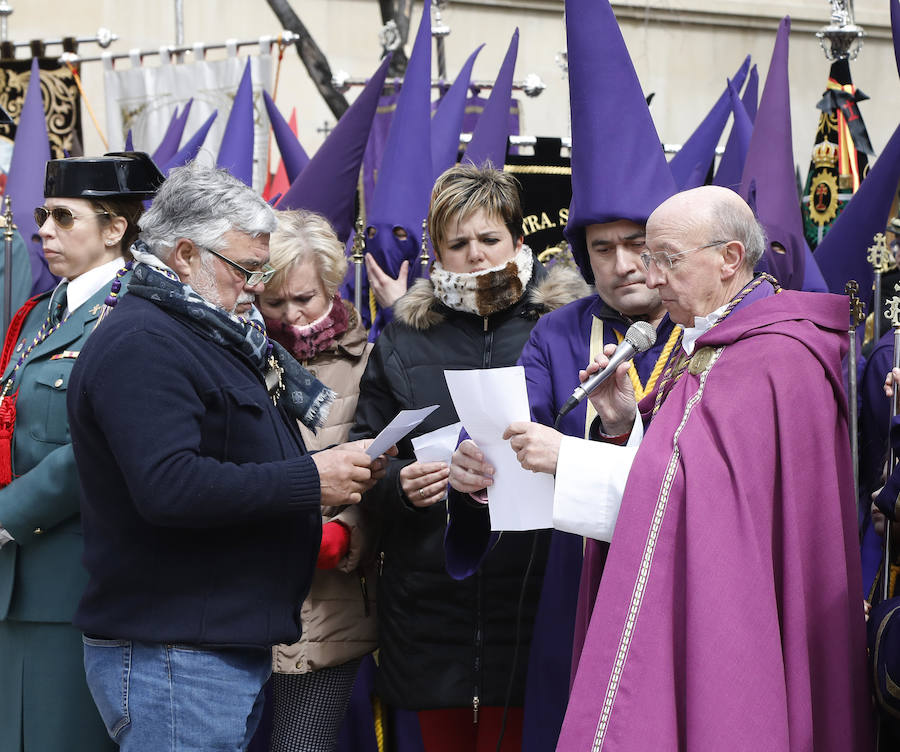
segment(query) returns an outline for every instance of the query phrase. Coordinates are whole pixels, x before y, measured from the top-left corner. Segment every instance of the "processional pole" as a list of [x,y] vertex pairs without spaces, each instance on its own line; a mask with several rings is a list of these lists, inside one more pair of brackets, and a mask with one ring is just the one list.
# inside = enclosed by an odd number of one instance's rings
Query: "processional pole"
[[435,39],[437,60],[438,76],[443,82],[447,78],[444,38],[449,35],[450,31],[449,27],[444,24],[441,15],[441,11],[446,4],[446,0],[431,0],[431,7],[433,11],[431,29],[431,35]]
[[[184,45],[184,5],[183,0],[174,0],[175,26],[175,45],[177,49]],[[175,55],[177,63],[184,63],[184,53],[180,52]]]
[[[887,247],[884,233],[877,233],[873,238],[874,244],[868,248],[867,259],[874,269],[874,302],[873,310],[877,311],[880,307],[882,295],[881,285],[882,275],[890,269],[890,263],[892,255]],[[880,317],[876,315],[873,318],[873,341],[877,343],[881,334],[881,324]]]
[[[0,330],[0,339],[5,337],[11,322],[12,314],[12,286],[13,272],[12,243],[15,226],[13,226],[10,197],[6,195],[5,200],[6,211],[3,218],[5,222],[4,233],[4,280],[3,288],[4,292],[2,318],[2,330]],[[9,38],[8,29],[8,17],[12,14],[13,9],[6,0],[0,0],[0,43],[7,43]]]
[[422,229],[421,252],[419,258],[421,268],[420,271],[420,277],[425,278],[427,274],[430,259],[428,251],[428,246],[427,221],[427,217],[422,220]]
[[13,223],[13,217],[11,209],[11,198],[7,195],[4,200],[5,206],[5,212],[2,219],[4,240],[4,299],[2,325],[2,336],[5,336],[11,322],[12,314],[12,283],[13,277],[12,268],[13,260],[12,256],[14,235],[16,227]]
[[7,0],[0,0],[0,42],[7,42],[9,38],[8,33],[8,17],[13,13],[13,8],[9,5]]
[[[896,295],[886,301],[885,317],[891,322],[894,332],[893,368],[900,368],[900,295]],[[890,587],[891,547],[891,535],[892,525],[890,520],[886,518],[884,538],[884,552],[882,574],[882,600],[888,600]],[[893,383],[894,396],[891,401],[891,424],[898,415],[898,399],[900,399],[900,384]],[[889,477],[895,466],[897,459],[889,438],[887,474]],[[900,293],[900,282],[894,287],[895,293]]]
[[857,501],[858,509],[858,521],[862,535],[862,521],[865,517],[865,509],[859,495],[859,453],[858,430],[858,372],[857,329],[865,317],[865,307],[858,295],[859,289],[858,283],[854,280],[846,282],[845,291],[849,298],[849,325],[848,329],[849,347],[848,358],[849,396],[848,394],[851,451],[853,467],[853,477],[854,497]]
[[354,304],[358,312],[362,313],[362,266],[364,262],[365,238],[365,227],[362,216],[359,216],[355,225],[355,234],[353,242],[351,259],[354,265]]

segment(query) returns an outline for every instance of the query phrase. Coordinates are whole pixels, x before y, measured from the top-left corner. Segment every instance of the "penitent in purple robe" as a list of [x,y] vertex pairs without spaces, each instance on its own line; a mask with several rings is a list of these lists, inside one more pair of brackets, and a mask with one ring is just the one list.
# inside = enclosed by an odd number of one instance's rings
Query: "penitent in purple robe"
[[[589,612],[577,607],[578,600],[593,602],[597,582],[591,577],[590,595],[579,597],[583,549],[590,562],[602,560],[607,544],[585,539],[569,533],[553,531],[529,653],[524,705],[523,752],[549,752],[555,748],[568,699],[574,636],[585,634]],[[578,373],[605,344],[618,344],[630,324],[618,313],[604,304],[596,294],[577,300],[542,317],[535,325],[518,361],[524,367],[533,421],[553,426],[557,412],[578,384]],[[449,498],[449,521],[445,542],[448,572],[455,577],[465,577],[475,571],[496,537],[491,535],[486,509],[473,506],[471,502],[452,491]],[[674,326],[666,316],[658,329],[656,345],[634,358],[637,377],[646,388],[655,370],[666,358],[660,356],[672,336]],[[587,400],[564,417],[559,429],[566,435],[585,437],[587,424]]]
[[[840,363],[846,349],[847,299],[841,296],[793,292],[764,297],[766,284],[746,297],[742,307],[698,339],[690,370],[677,381],[644,436],[627,483],[558,747],[559,752],[674,750],[860,751],[874,748],[865,667],[865,639],[845,396]],[[700,350],[711,357],[704,370],[697,369]],[[653,406],[653,394],[640,407]]]

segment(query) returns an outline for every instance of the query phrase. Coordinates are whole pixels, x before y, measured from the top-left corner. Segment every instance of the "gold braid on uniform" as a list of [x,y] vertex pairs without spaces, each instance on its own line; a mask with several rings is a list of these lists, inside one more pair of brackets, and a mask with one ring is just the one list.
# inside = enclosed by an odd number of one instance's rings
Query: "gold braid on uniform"
[[[652,412],[651,418],[656,415],[666,397],[688,367],[692,356],[688,356],[680,346],[676,355],[667,366],[663,373]],[[715,323],[710,328],[714,327],[724,320],[745,297],[764,282],[769,282],[777,294],[783,290],[773,276],[763,273],[757,276],[738,293]],[[678,327],[678,344],[682,342],[684,327]]]

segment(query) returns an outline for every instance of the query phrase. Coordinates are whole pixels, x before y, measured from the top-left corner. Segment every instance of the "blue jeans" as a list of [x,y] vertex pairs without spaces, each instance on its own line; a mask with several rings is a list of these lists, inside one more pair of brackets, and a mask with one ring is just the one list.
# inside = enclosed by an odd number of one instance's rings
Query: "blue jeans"
[[102,640],[84,636],[83,640],[85,669],[88,686],[110,736],[126,752],[237,752],[246,748],[259,722],[263,701],[262,689],[271,672],[271,653],[261,649],[233,649],[211,650],[185,645],[171,645],[124,640]]

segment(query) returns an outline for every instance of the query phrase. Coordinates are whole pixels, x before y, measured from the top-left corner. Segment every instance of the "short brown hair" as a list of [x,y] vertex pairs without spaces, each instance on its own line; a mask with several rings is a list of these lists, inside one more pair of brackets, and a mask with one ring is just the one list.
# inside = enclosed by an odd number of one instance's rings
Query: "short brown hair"
[[269,248],[270,254],[269,263],[276,271],[266,288],[277,289],[281,288],[290,269],[307,260],[312,260],[329,298],[333,297],[343,280],[347,270],[347,262],[344,252],[344,246],[339,240],[329,222],[322,215],[301,209],[276,212],[278,224],[276,230],[270,235]]
[[107,198],[87,198],[96,210],[108,214],[98,214],[98,222],[105,227],[110,224],[113,217],[121,216],[126,220],[127,226],[120,242],[122,254],[126,259],[131,259],[130,247],[137,238],[140,231],[138,222],[144,211],[143,202],[139,199],[115,197]]
[[440,250],[446,240],[451,221],[464,221],[479,210],[484,210],[488,216],[501,220],[509,231],[515,244],[524,235],[522,211],[519,194],[519,183],[511,174],[495,169],[489,161],[479,167],[469,163],[461,163],[450,168],[438,177],[433,187],[428,217],[428,229],[436,255],[440,259]]

